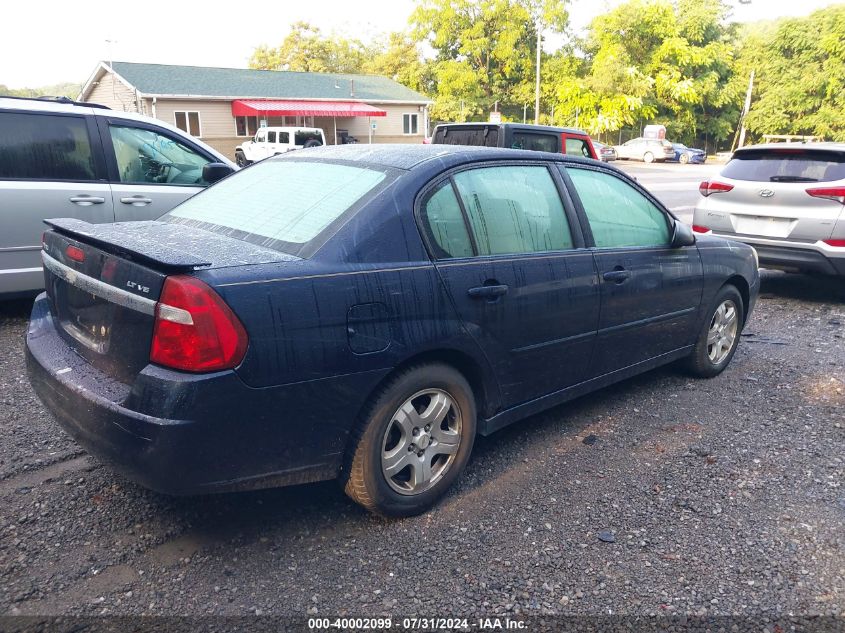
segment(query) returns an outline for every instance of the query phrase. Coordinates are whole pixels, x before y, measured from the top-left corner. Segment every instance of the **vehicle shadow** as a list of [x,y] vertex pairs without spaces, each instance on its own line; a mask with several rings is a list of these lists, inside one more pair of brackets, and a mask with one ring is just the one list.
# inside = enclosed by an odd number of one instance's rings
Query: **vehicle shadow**
[[839,277],[799,274],[766,269],[761,269],[761,298],[773,299],[782,298],[820,303],[845,302],[845,279]]

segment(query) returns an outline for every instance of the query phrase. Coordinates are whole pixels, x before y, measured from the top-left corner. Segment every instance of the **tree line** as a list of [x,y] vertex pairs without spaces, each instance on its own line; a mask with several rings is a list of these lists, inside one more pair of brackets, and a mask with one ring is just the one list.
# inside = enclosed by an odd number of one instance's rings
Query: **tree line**
[[386,75],[432,98],[431,122],[486,120],[490,111],[499,110],[505,120],[534,120],[535,68],[538,32],[563,44],[552,53],[541,50],[541,103],[539,119],[542,124],[577,126],[608,142],[635,135],[644,124],[663,123],[670,138],[692,144],[706,144],[709,150],[728,148],[734,140],[751,71],[756,74],[751,109],[744,122],[753,141],[765,134],[819,135],[827,140],[845,140],[845,4],[832,5],[803,18],[786,18],[743,25],[730,21],[731,5],[723,0],[630,0],[593,20],[584,36],[572,36],[565,2],[558,0],[419,0],[406,29],[367,44],[356,38],[323,33],[318,26],[302,22],[294,24],[290,34],[276,47],[258,46],[250,59],[249,67],[262,69]]

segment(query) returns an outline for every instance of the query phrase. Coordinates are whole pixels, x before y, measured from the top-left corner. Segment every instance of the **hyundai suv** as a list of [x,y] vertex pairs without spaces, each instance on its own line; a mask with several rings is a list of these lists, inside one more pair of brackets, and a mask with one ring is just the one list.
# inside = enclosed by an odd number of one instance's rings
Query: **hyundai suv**
[[710,233],[747,243],[757,250],[761,266],[792,271],[840,275],[845,275],[845,143],[784,144],[780,143],[745,147],[736,151],[717,177],[701,183],[699,190],[702,197],[694,212],[693,229],[700,233]]
[[94,223],[156,219],[212,182],[234,171],[235,165],[217,151],[180,130],[161,121],[136,114],[113,111],[101,105],[75,102],[65,98],[26,98],[0,97],[0,298],[31,294],[44,286],[40,252],[44,218],[69,217]]

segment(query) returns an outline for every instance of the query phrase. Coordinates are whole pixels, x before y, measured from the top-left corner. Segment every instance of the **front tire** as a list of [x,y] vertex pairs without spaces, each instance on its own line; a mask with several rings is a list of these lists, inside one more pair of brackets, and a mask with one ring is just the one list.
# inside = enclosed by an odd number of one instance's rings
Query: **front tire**
[[679,158],[679,162],[682,164],[688,164],[690,159],[689,155],[685,153],[682,153]]
[[462,472],[470,456],[476,432],[476,407],[471,387],[463,376],[450,366],[438,363],[414,366],[396,375],[372,397],[352,438],[341,481],[347,495],[368,510],[389,517],[400,517],[416,515],[430,508],[446,491]]
[[698,337],[693,351],[687,360],[687,370],[695,376],[705,378],[715,377],[727,367],[734,355],[738,345],[744,320],[744,305],[740,293],[733,285],[727,284],[720,289],[715,298],[709,313],[709,317],[704,323]]
[[235,161],[238,167],[242,168],[248,166],[252,161],[247,160],[244,153],[241,151],[237,151],[235,154]]

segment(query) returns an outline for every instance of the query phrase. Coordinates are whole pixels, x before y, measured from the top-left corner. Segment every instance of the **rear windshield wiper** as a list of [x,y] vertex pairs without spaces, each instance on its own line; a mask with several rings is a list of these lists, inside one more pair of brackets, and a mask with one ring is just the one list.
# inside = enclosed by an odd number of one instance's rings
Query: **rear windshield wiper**
[[768,179],[772,182],[818,182],[818,179],[809,177],[795,176],[773,176]]

